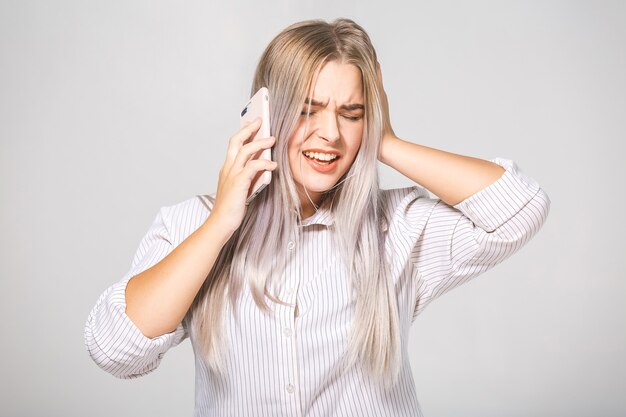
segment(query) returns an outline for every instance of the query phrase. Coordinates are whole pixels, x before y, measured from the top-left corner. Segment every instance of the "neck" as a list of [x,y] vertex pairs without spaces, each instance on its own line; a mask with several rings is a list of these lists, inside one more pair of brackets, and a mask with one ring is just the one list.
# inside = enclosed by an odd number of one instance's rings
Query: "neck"
[[315,206],[320,207],[322,201],[322,193],[316,192],[309,192],[308,197],[304,190],[300,191],[299,189],[300,204],[300,208],[302,219],[305,219],[315,214],[316,210]]

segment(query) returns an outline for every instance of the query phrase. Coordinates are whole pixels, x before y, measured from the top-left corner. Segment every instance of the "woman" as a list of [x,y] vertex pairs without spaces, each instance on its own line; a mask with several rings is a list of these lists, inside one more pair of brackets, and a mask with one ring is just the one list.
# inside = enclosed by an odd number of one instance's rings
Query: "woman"
[[[260,125],[258,119],[232,135],[215,196],[197,196],[161,210],[140,244],[129,272],[100,296],[85,326],[85,344],[92,358],[101,368],[120,378],[137,378],[156,369],[166,351],[189,337],[196,357],[196,416],[370,415],[421,416],[407,353],[408,332],[414,319],[432,300],[503,261],[530,240],[544,223],[551,203],[546,193],[512,161],[501,157],[487,161],[421,146],[398,138],[391,127],[386,96],[374,48],[366,32],[352,20],[340,19],[330,23],[319,20],[299,22],[283,30],[267,47],[258,64],[251,92],[267,85],[272,99],[271,120],[273,137],[250,142]],[[379,190],[377,168],[379,160],[436,194],[432,199],[426,190],[417,186],[387,190]],[[253,178],[264,170],[272,171],[272,182],[246,207],[245,202]],[[253,158],[261,150],[272,147],[274,162]]]

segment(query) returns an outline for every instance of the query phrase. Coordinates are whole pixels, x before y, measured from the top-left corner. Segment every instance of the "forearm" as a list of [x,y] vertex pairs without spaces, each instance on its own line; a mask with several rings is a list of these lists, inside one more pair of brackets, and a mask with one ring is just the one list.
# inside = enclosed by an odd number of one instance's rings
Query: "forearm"
[[153,338],[174,331],[181,322],[215,262],[221,249],[229,237],[210,216],[206,222],[181,243],[168,255],[152,267],[130,279],[126,288],[126,313],[146,337]]
[[477,158],[456,154],[412,143],[393,136],[384,139],[379,156],[380,161],[401,173],[415,182],[423,186],[449,205],[455,205],[496,181],[506,171],[502,167],[495,163]]

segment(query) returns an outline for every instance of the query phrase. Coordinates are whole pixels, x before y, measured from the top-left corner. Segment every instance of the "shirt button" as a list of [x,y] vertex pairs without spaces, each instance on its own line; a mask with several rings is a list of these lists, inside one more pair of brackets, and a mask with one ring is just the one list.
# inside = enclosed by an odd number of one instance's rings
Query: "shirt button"
[[285,388],[287,392],[291,394],[292,393],[294,392],[295,388],[292,384],[287,384]]
[[288,244],[288,248],[289,250],[293,250],[295,247],[295,243],[293,241],[289,241]]
[[289,337],[292,335],[292,330],[289,328],[284,328],[283,332],[284,336]]
[[293,294],[295,290],[293,289],[295,288],[289,288],[286,290],[286,294],[289,295]]

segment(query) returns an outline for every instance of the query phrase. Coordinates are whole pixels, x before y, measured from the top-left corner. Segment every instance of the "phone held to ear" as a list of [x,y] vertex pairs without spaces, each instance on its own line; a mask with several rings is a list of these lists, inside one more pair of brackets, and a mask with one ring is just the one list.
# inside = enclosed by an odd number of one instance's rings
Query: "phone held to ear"
[[[240,114],[240,128],[251,122],[259,116],[263,119],[260,127],[256,134],[251,140],[266,138],[271,136],[270,129],[270,109],[269,92],[266,87],[261,87],[252,97],[244,107]],[[248,195],[245,205],[247,205],[271,182],[271,171],[264,170],[258,173],[253,179]],[[272,160],[271,155],[271,147],[258,152],[257,154],[253,155],[252,159],[262,158],[263,159]]]

